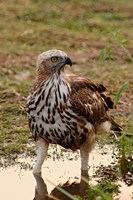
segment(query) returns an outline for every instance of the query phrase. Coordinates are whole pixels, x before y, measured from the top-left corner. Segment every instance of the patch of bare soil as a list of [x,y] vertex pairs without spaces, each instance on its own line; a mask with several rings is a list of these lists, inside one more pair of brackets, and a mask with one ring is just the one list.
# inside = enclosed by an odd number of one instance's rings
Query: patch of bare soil
[[16,104],[21,104],[25,102],[25,97],[21,96],[20,93],[19,93],[15,91],[11,92],[3,91],[1,93],[2,96],[0,97],[2,97],[0,101],[0,103],[4,103],[7,102],[7,98],[8,99],[8,103],[14,104],[18,103]]
[[25,53],[25,55],[15,54],[1,54],[0,57],[0,67],[3,71],[3,68],[5,68],[17,67],[22,66],[27,67],[30,66],[35,66],[37,55],[30,54],[26,55]]
[[101,12],[99,13],[103,12],[107,12],[111,13],[109,12],[116,13],[117,12],[118,13],[122,12],[123,13],[132,13],[133,11],[133,7],[118,7],[120,8],[117,7],[105,5],[101,6],[102,5],[98,6],[100,5],[94,7],[90,7],[93,9],[91,11],[98,13]]

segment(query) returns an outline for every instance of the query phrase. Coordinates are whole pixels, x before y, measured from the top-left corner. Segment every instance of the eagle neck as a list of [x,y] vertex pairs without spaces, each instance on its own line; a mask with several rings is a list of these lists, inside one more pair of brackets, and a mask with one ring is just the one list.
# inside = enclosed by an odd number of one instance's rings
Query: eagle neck
[[67,102],[70,96],[70,93],[71,91],[69,83],[68,83],[64,73],[60,71],[60,73],[55,73],[50,76],[45,82],[43,86],[43,87],[45,91],[46,97],[45,101],[46,99],[46,105],[51,105],[51,107],[54,107],[62,109],[63,105]]

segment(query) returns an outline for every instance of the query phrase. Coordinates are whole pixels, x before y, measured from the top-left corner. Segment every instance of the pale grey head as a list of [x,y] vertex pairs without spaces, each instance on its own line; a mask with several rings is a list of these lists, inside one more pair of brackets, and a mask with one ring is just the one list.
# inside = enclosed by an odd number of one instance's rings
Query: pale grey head
[[65,65],[66,65],[66,64],[71,66],[72,65],[72,61],[71,60],[66,53],[60,50],[52,49],[54,50],[50,50],[42,53],[38,56],[37,61],[37,70],[41,69],[46,71],[49,72],[53,72],[63,70]]

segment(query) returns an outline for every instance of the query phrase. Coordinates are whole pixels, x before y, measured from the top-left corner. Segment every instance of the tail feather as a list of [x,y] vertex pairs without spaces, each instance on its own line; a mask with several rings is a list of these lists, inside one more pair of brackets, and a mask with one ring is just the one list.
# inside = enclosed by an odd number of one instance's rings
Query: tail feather
[[112,130],[118,134],[118,135],[122,135],[122,130],[121,126],[116,123],[112,118],[111,120],[111,130]]

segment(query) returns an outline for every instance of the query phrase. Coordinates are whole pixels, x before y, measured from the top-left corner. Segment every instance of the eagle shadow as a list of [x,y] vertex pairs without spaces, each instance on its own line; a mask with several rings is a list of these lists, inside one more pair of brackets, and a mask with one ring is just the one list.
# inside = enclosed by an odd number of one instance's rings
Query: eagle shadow
[[[60,184],[53,189],[50,194],[48,194],[46,182],[45,184],[44,180],[40,174],[39,174],[34,175],[36,182],[35,192],[35,196],[33,200],[50,200],[54,199],[65,200],[70,200],[70,198],[66,196],[63,192],[59,191],[58,187],[64,190],[72,195],[83,196],[81,197],[86,196],[86,193],[89,188],[89,184],[87,183],[82,179],[79,181],[75,181],[71,183],[70,184],[69,180],[63,184]],[[87,174],[86,177],[84,176],[86,178],[88,178]]]

